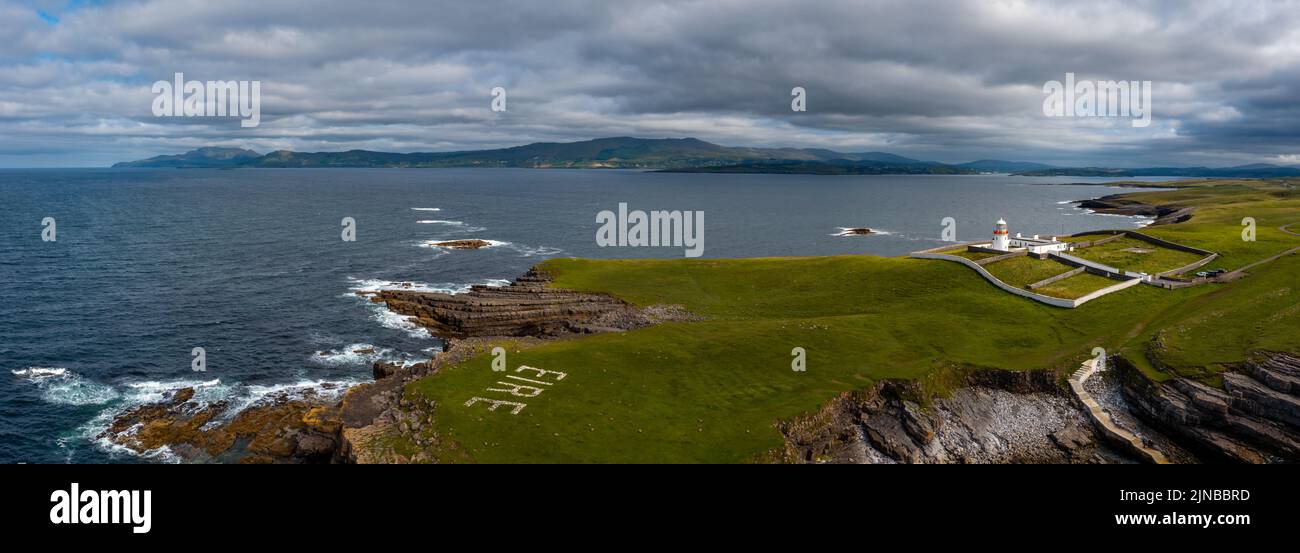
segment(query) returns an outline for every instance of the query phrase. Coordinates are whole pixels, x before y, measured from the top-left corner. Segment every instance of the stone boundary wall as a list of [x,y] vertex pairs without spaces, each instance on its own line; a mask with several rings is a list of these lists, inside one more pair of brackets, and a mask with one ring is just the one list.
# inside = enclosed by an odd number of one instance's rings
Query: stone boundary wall
[[1122,231],[1092,231],[1075,234],[1071,236],[1086,236],[1110,233],[1118,233],[1111,237],[1090,242],[1086,246],[1076,243],[1076,247],[1092,247],[1114,241],[1126,236],[1158,246],[1179,251],[1201,255],[1202,259],[1182,267],[1152,275],[1158,278],[1171,275],[1179,275],[1207,265],[1219,257],[1218,253],[1173,242],[1132,230]]
[[[1108,294],[1141,284],[1140,278],[1120,275],[1108,277],[1123,281],[1116,285],[1101,289],[1077,299],[1054,298],[1049,295],[1038,294],[1028,290],[1007,284],[995,276],[981,265],[959,255],[940,254],[935,250],[950,250],[976,242],[935,247],[929,250],[915,251],[909,257],[915,259],[940,259],[946,262],[957,262],[973,269],[988,281],[997,287],[1024,298],[1029,298],[1036,302],[1045,303],[1055,307],[1075,308]],[[1067,263],[1074,267],[1082,267],[1087,270],[1087,265],[1076,265],[1072,263]]]
[[1197,254],[1204,256],[1217,255],[1217,253],[1211,251],[1180,244],[1162,239],[1135,231],[1124,231],[1125,234],[1136,239],[1144,241],[1171,249]]
[[[981,266],[1012,258],[1017,257],[1028,256],[1027,252],[1013,252],[974,261]],[[985,249],[978,248],[979,252]]]
[[[913,253],[909,257],[921,259],[934,259],[952,261],[965,265],[973,269],[987,280],[1002,289],[1013,294],[1057,307],[1072,308],[1079,306],[1078,300],[1068,300],[1046,296],[1012,286],[998,279],[980,265],[968,259],[959,256],[922,251]],[[946,249],[952,247],[951,245],[940,249]]]
[[1095,274],[1109,278],[1122,279],[1128,278],[1128,275],[1122,270],[1064,253],[1057,252],[1052,254],[1053,258],[1060,262],[1073,267],[1081,267],[1093,269]]
[[1101,239],[1083,242],[1072,242],[1070,244],[1077,248],[1084,248],[1102,245],[1114,241],[1118,240],[1124,237],[1123,232],[1111,231],[1094,231],[1090,232],[1080,233],[1071,236],[1087,236],[1095,233],[1099,234],[1106,233],[1111,235]]
[[1220,256],[1216,252],[1202,259],[1180,268],[1156,274],[1157,277],[1162,277],[1174,275],[1180,275],[1202,267],[1210,263]]
[[1081,305],[1087,302],[1100,297],[1141,284],[1143,281],[1137,278],[1130,278],[1130,279],[1109,287],[1098,290],[1074,300],[1076,306]]
[[1084,267],[1079,267],[1061,274],[1043,280],[1035,283],[1029,284],[1027,287],[1032,290],[1057,282],[1084,272],[1087,269]]

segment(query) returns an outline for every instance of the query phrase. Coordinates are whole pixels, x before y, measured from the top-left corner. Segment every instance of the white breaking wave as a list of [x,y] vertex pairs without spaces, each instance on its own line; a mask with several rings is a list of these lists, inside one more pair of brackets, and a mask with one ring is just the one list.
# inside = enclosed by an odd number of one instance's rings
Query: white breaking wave
[[434,292],[454,294],[466,292],[470,290],[471,284],[443,283],[427,283],[412,281],[392,281],[377,279],[359,279],[348,277],[352,285],[348,288],[354,296],[357,292],[401,291],[424,292]]
[[11,373],[24,378],[40,390],[42,399],[50,403],[66,405],[97,405],[107,403],[120,397],[118,392],[111,386],[94,382],[64,368],[29,367],[21,370],[12,370]]
[[412,207],[411,210],[419,211],[438,212],[442,210],[439,208],[416,207]]
[[[371,318],[385,328],[403,331],[413,338],[422,339],[433,338],[428,330],[411,321],[409,317],[390,310],[385,304],[370,302],[357,293],[369,293],[387,290],[457,294],[468,292],[474,284],[450,283],[433,284],[410,281],[389,281],[377,279],[358,279],[349,277],[351,283],[349,296],[363,300],[372,312]],[[490,286],[502,286],[510,284],[510,280],[500,279],[488,279],[478,283]]]
[[[168,381],[148,381],[128,383],[122,386],[122,392],[116,405],[103,410],[79,429],[82,437],[95,444],[110,455],[135,457],[170,463],[178,463],[183,460],[166,446],[141,453],[112,442],[103,434],[120,414],[142,405],[164,401],[174,392],[184,388],[194,388],[194,394],[190,401],[200,405],[210,405],[217,402],[228,402],[227,407],[210,425],[229,420],[245,409],[281,397],[292,399],[311,395],[328,399],[338,399],[348,388],[362,382],[358,380],[302,380],[291,383],[265,385],[223,384],[220,379],[205,380],[179,379]],[[125,431],[130,434],[139,430],[138,426]]]
[[482,232],[487,231],[486,227],[468,225],[462,221],[444,220],[418,220],[416,224],[441,225],[449,230],[446,231],[458,234]]
[[856,228],[863,228],[861,227],[837,227],[840,231],[839,233],[831,234],[830,236],[850,237],[853,236],[863,236],[882,235],[886,236],[893,235],[893,232],[879,229],[870,228],[871,233],[868,235],[858,234],[850,231]]
[[406,332],[408,336],[418,339],[428,339],[433,337],[427,329],[422,327],[410,320],[410,317],[397,313],[387,308],[380,304],[371,304],[375,307],[371,318],[383,327]]
[[379,361],[408,365],[420,362],[428,361],[431,357],[422,358],[390,348],[382,347],[364,343],[356,343],[334,350],[319,352],[312,355],[312,361],[318,364],[335,367],[360,366],[368,367]]
[[537,257],[552,256],[561,254],[564,250],[558,248],[546,246],[532,246],[518,245],[506,243],[512,249],[518,253],[522,257]]

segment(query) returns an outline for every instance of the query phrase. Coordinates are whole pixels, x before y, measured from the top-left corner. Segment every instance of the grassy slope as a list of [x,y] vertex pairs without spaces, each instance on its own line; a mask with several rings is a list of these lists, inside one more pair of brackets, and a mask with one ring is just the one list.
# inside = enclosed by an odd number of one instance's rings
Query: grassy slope
[[[458,443],[468,457],[478,461],[731,462],[747,460],[781,443],[773,422],[813,411],[839,392],[859,389],[880,378],[918,378],[939,367],[954,364],[1024,370],[1072,367],[1098,345],[1140,358],[1155,335],[1164,330],[1156,358],[1184,375],[1211,378],[1215,366],[1243,359],[1255,347],[1300,351],[1295,289],[1300,288],[1300,262],[1291,256],[1257,270],[1255,276],[1227,285],[1168,291],[1140,285],[1071,310],[1054,308],[999,291],[968,268],[953,263],[867,256],[717,260],[550,260],[542,266],[556,276],[556,287],[612,293],[640,305],[679,304],[710,319],[706,322],[669,324],[622,334],[607,334],[553,343],[509,354],[509,367],[526,364],[570,375],[529,403],[519,415],[462,405],[472,396],[510,399],[484,390],[500,379],[482,356],[412,384],[407,392],[437,399],[436,431]],[[1300,239],[1267,230],[1300,217],[1300,201],[1269,198],[1265,189],[1191,189],[1168,192],[1181,202],[1203,202],[1206,207],[1191,223],[1148,230],[1159,236],[1220,251],[1234,268],[1300,244]],[[1246,213],[1260,220],[1260,242],[1241,243],[1239,221]],[[790,371],[791,348],[798,346],[808,351],[807,372]]]

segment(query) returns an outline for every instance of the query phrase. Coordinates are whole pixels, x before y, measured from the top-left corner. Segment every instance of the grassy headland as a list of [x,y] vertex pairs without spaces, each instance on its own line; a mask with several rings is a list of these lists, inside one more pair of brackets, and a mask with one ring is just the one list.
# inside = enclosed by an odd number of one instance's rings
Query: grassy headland
[[[1076,309],[1060,309],[1002,292],[965,266],[949,262],[865,256],[698,260],[614,260],[554,259],[541,264],[554,278],[555,287],[612,294],[638,305],[677,304],[708,319],[700,322],[673,323],[627,332],[559,341],[507,353],[510,369],[523,365],[568,373],[517,413],[464,404],[503,378],[490,370],[490,357],[480,355],[411,384],[405,393],[436,401],[434,430],[448,450],[432,452],[442,460],[561,462],[738,462],[750,460],[782,443],[774,422],[812,412],[840,393],[860,389],[882,378],[920,378],[951,366],[1019,370],[1072,369],[1097,346],[1124,353],[1155,379],[1186,376],[1214,383],[1217,372],[1259,350],[1300,351],[1300,258],[1291,255],[1253,269],[1249,278],[1173,291],[1140,285],[1096,300]],[[1178,190],[1132,194],[1141,201],[1197,208],[1189,222],[1145,229],[1150,235],[1222,253],[1219,263],[1232,270],[1300,245],[1300,239],[1277,228],[1300,220],[1300,198],[1292,182],[1195,181]],[[1241,237],[1241,218],[1256,218],[1259,239],[1246,243]],[[791,371],[792,348],[807,350],[807,372]],[[1057,283],[1067,293],[1077,287],[1072,278]]]

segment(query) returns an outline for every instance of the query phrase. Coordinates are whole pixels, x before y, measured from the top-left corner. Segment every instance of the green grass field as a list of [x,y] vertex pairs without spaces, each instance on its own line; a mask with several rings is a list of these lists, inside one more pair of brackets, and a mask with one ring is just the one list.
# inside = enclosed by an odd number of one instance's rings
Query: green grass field
[[974,261],[979,261],[1000,255],[987,252],[977,252],[969,251],[966,246],[961,246],[963,247],[938,252],[943,254],[959,256]]
[[1066,299],[1076,299],[1102,289],[1120,284],[1120,281],[1084,272],[1047,285],[1036,289],[1035,292],[1046,295]]
[[1022,256],[1002,260],[984,266],[985,270],[1003,282],[1016,287],[1025,288],[1029,285],[1069,271],[1074,268],[1053,260],[1040,260],[1027,256]]
[[1162,247],[1133,238],[1126,237],[1108,243],[1076,250],[1072,255],[1120,269],[1151,274],[1177,269],[1198,261],[1204,256],[1196,254]]
[[[490,357],[480,356],[410,384],[406,392],[436,401],[433,431],[444,449],[431,452],[442,461],[515,462],[741,462],[754,460],[782,443],[774,423],[812,412],[836,396],[887,378],[922,378],[949,367],[985,367],[1015,370],[1072,369],[1097,346],[1124,353],[1155,379],[1183,375],[1214,383],[1217,372],[1260,348],[1300,352],[1300,260],[1292,255],[1253,270],[1253,275],[1232,283],[1169,291],[1141,285],[1097,299],[1077,309],[1056,308],[1003,292],[963,265],[943,261],[862,256],[808,258],[629,260],[550,259],[541,266],[555,277],[555,287],[609,293],[639,305],[678,304],[708,319],[554,342],[508,353],[508,367],[524,365],[568,374],[532,399],[487,391],[504,377],[490,370]],[[1300,200],[1285,186],[1194,181],[1193,189],[1149,193],[1201,209],[1189,223],[1144,230],[1167,239],[1224,253],[1227,266],[1242,266],[1300,244],[1300,238],[1275,231],[1278,226],[1300,220]],[[527,403],[516,416],[507,408],[489,411],[485,403],[465,406],[474,396]],[[1259,220],[1258,242],[1242,242],[1240,220],[1249,215]],[[807,371],[791,371],[792,348],[806,350]],[[1063,280],[1060,293],[1079,293],[1093,279]]]

